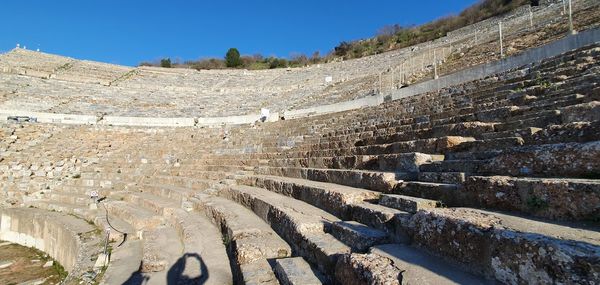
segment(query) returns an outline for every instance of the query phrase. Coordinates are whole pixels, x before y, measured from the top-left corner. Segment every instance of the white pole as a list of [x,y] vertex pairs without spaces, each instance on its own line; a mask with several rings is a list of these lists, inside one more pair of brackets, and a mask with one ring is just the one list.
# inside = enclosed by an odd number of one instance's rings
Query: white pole
[[533,28],[533,14],[532,9],[530,4],[529,9],[530,27]]
[[574,34],[575,32],[573,23],[572,14],[572,0],[570,0],[568,1],[569,15],[569,28],[571,33]]
[[400,85],[403,85],[404,81],[404,74],[405,70],[404,65],[405,67],[405,62],[402,62],[400,73]]
[[499,25],[499,29],[500,45],[500,55],[502,59],[504,57],[503,44],[502,26],[502,21],[501,21],[497,24]]
[[394,76],[395,78],[394,74],[395,76],[394,72],[395,74],[395,68],[392,68],[391,73],[392,71],[391,76],[391,90],[393,90],[395,85],[394,83],[395,79]]
[[562,15],[566,14],[566,5],[565,0],[562,0],[563,8],[563,10]]
[[437,79],[438,78],[437,67],[437,63],[436,52],[437,51],[433,50],[433,59],[434,63],[433,61],[434,69],[434,79]]
[[382,88],[382,73],[380,73],[379,76],[379,94],[381,94]]

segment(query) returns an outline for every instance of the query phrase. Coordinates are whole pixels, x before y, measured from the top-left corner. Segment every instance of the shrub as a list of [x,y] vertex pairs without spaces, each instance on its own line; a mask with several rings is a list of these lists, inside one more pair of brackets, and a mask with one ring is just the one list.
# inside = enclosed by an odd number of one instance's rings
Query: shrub
[[166,59],[161,59],[160,64],[161,67],[166,68],[171,68],[172,66],[170,58],[164,58]]
[[352,47],[353,46],[349,43],[344,41],[334,48],[334,52],[336,56],[344,56],[349,52]]

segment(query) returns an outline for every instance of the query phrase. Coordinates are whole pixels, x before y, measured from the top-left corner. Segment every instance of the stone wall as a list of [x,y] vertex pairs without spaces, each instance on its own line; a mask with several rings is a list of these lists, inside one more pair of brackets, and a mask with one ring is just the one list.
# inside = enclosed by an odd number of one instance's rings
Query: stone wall
[[78,233],[91,231],[95,229],[90,225],[81,220],[75,219],[63,219],[54,214],[43,211],[31,209],[0,209],[0,240],[4,240],[30,247],[34,247],[49,254],[52,258],[56,260],[68,271],[73,270],[78,261],[81,254],[82,242],[79,237]]

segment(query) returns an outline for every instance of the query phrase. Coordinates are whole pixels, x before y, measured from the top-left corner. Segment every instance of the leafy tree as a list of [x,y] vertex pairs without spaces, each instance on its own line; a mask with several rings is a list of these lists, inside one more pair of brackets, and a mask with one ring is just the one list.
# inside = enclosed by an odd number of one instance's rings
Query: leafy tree
[[171,68],[172,66],[170,58],[163,58],[165,59],[161,59],[160,64],[161,67],[166,68]]
[[235,48],[230,48],[227,52],[225,58],[226,66],[229,67],[238,67],[242,65],[242,62],[239,51]]

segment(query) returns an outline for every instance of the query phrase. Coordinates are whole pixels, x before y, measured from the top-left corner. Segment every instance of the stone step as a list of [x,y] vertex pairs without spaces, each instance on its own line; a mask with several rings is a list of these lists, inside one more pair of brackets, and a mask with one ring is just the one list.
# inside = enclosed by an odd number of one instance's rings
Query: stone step
[[264,188],[274,192],[302,200],[317,207],[332,213],[337,216],[342,216],[346,209],[346,204],[361,203],[367,200],[378,200],[382,193],[378,192],[334,184],[293,178],[273,176],[253,175],[251,176],[244,176],[238,179],[239,184]]
[[[478,169],[478,173],[487,174],[519,176],[549,176],[583,178],[587,176],[593,176],[600,173],[600,141],[594,141],[585,143],[563,143],[529,146],[517,147],[509,149],[482,164]],[[573,163],[573,158],[577,158],[577,163]]]
[[[596,230],[586,230],[499,213],[465,208],[439,208],[419,211],[412,218],[410,223],[413,245],[425,249],[439,257],[459,263],[468,271],[494,278],[501,282],[566,282],[575,278],[583,282],[594,279],[598,269],[587,269],[594,268],[595,258],[600,252],[600,233]],[[554,271],[547,271],[548,266],[552,266]],[[538,272],[545,272],[541,276]]]
[[73,193],[66,193],[54,191],[44,193],[44,195],[47,199],[61,203],[66,203],[75,205],[80,206],[84,208],[88,206],[94,202],[88,195]]
[[184,261],[184,266],[178,267],[181,273],[179,282],[183,282],[188,279],[206,284],[233,284],[233,277],[229,260],[222,238],[220,231],[205,216],[200,213],[189,213],[181,209],[174,209],[169,214],[168,218],[178,232],[179,236],[183,243],[185,253],[178,261]]
[[353,252],[365,252],[374,245],[386,243],[389,238],[386,232],[368,227],[355,221],[336,221],[331,224],[330,233],[332,235],[347,245],[351,247]]
[[407,173],[399,173],[361,170],[329,169],[304,168],[268,167],[262,167],[257,170],[258,174],[277,176],[281,176],[305,179],[315,181],[333,183],[347,186],[367,189],[382,192],[390,192],[399,183],[406,179],[410,179],[414,176]]
[[146,229],[151,229],[159,226],[164,224],[164,220],[159,216],[149,210],[144,209],[140,207],[132,205],[124,201],[104,201],[103,204],[105,205],[108,212],[109,216],[116,216],[130,224],[138,231]]
[[413,181],[406,181],[394,190],[394,193],[409,196],[440,201],[449,206],[460,205],[462,202],[460,187],[456,184],[437,183]]
[[130,282],[135,282],[136,277],[139,273],[139,271],[143,254],[142,249],[142,240],[126,240],[120,247],[113,247],[110,257],[110,262],[104,274],[101,284],[130,284]]
[[468,178],[464,185],[464,201],[462,205],[509,211],[517,211],[539,217],[560,220],[594,221],[600,214],[600,180],[580,179],[548,178],[522,178],[503,176],[473,176]]
[[264,189],[246,186],[239,186],[233,185],[222,194],[252,210],[267,223],[294,248],[297,253],[315,266],[322,272],[332,277],[334,272],[338,256],[351,251],[349,247],[325,232],[331,223],[340,220],[326,212],[303,202]]
[[95,216],[95,211],[90,210],[88,207],[82,207],[74,204],[57,202],[52,200],[35,200],[28,203],[28,205],[36,208],[64,213],[75,215],[81,217],[85,219],[91,220],[91,218]]
[[437,257],[431,255],[406,245],[398,244],[377,245],[371,249],[370,253],[386,257],[393,260],[395,266],[402,270],[402,284],[429,284],[433,285],[442,284],[496,284],[491,280],[487,280],[481,277],[465,272],[458,267],[450,264]]
[[238,179],[238,183],[242,184],[266,189],[270,191],[300,200],[319,208],[332,214],[343,220],[350,220],[359,222],[373,228],[386,231],[394,240],[403,242],[407,240],[407,236],[402,222],[409,218],[411,214],[394,209],[370,203],[370,201],[378,201],[382,193],[335,184],[311,181],[309,180],[281,177],[253,175]]
[[460,184],[464,182],[468,176],[466,173],[462,172],[419,172],[418,175],[417,180],[424,182],[440,183],[455,184]]
[[[178,259],[184,255],[184,249],[175,230],[170,227],[162,225],[143,230],[141,235],[143,243],[143,254],[142,263],[139,270],[143,273],[150,273],[166,271],[178,262]],[[150,276],[150,279],[158,279],[166,274],[159,274],[156,276]],[[178,276],[174,276],[170,282],[177,281]]]
[[415,213],[422,209],[436,208],[441,206],[441,202],[434,200],[426,199],[408,196],[400,195],[394,195],[386,194],[381,196],[379,203],[380,205],[392,208],[411,213]]
[[421,172],[454,172],[473,173],[477,173],[481,164],[483,164],[483,160],[446,160],[442,161],[436,161],[426,164],[421,165],[419,168]]
[[[228,259],[225,248],[222,244],[221,234],[213,224],[209,222],[205,216],[195,213],[189,213],[181,208],[180,203],[144,192],[128,193],[126,200],[145,208],[149,208],[156,213],[165,217],[178,232],[180,239],[183,243],[186,254],[183,258],[189,261],[179,268],[187,277],[201,279],[205,282],[213,284],[222,284],[231,283],[233,279],[230,269]],[[204,265],[199,267],[201,261]]]
[[275,273],[281,285],[318,285],[323,284],[316,273],[312,269],[308,263],[301,257],[295,257],[291,258],[275,259]]
[[273,231],[270,226],[245,207],[227,199],[197,192],[190,200],[194,207],[202,212],[217,226],[221,229],[223,238],[232,258],[235,280],[250,282],[267,281],[271,282],[276,281],[274,274],[267,260],[287,257],[291,257],[292,249],[284,240]]
[[285,158],[269,160],[269,165],[275,167],[297,167],[316,168],[339,169],[357,169],[402,172],[418,172],[419,165],[435,161],[443,160],[444,156],[420,153],[400,153],[398,154],[376,155],[336,156],[332,157]]

